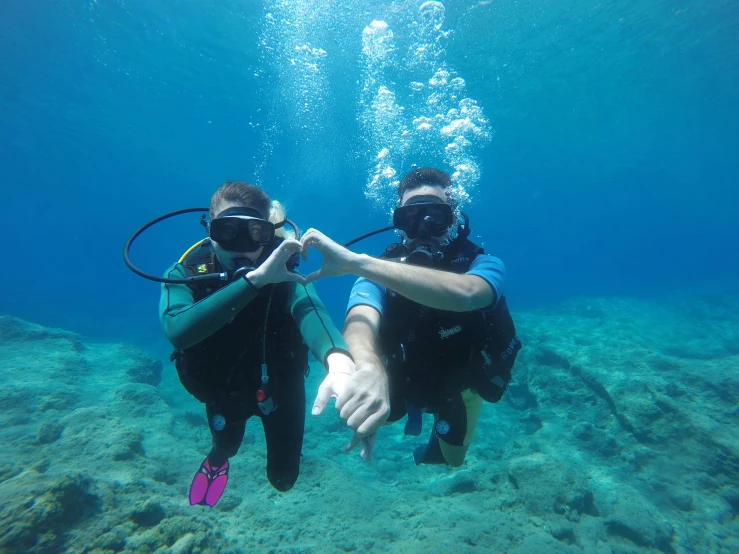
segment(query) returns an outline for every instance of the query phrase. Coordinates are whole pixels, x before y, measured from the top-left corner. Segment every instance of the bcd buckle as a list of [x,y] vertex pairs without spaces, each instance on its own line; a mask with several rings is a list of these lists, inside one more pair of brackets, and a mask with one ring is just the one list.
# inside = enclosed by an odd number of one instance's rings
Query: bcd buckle
[[266,387],[264,387],[257,390],[256,395],[257,403],[260,410],[264,415],[268,415],[277,408],[272,397],[265,391]]
[[263,363],[261,367],[261,380],[262,384],[261,388],[257,390],[256,397],[259,409],[265,415],[269,415],[277,407],[269,391],[269,380],[267,364]]

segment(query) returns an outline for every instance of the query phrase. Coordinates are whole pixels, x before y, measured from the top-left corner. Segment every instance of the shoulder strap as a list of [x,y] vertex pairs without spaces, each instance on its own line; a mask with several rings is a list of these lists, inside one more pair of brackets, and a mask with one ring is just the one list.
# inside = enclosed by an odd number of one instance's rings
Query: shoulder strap
[[468,254],[472,254],[475,256],[480,254],[484,254],[484,249],[471,241],[465,237],[459,237],[454,241],[459,244],[457,247],[459,251]]
[[182,264],[189,276],[202,275],[216,272],[216,259],[212,244],[207,241],[187,255]]
[[458,273],[466,273],[477,256],[484,253],[484,249],[480,247],[463,237],[457,237],[449,246],[447,253],[446,262],[453,272]]
[[[188,277],[219,272],[219,267],[212,244],[207,241],[187,255],[182,264]],[[192,283],[187,285],[193,292],[196,301],[201,300],[222,286],[222,285],[210,283]]]

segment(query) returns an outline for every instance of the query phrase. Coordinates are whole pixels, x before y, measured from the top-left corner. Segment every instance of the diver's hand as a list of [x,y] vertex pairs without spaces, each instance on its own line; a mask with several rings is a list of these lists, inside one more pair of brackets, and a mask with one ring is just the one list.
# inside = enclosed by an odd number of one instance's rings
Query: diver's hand
[[352,375],[356,370],[355,364],[351,357],[344,352],[340,351],[334,351],[326,357],[327,370],[330,374],[334,373]]
[[312,410],[312,415],[318,415],[322,414],[326,406],[331,398],[337,398],[344,390],[347,382],[356,369],[355,365],[351,358],[345,354],[339,352],[335,352],[328,355],[326,359],[328,374],[319,387],[318,392]]
[[343,391],[348,380],[356,369],[355,364],[349,356],[340,352],[334,352],[328,355],[326,359],[328,374],[319,387],[318,393],[313,405],[312,412],[313,415],[320,415],[324,410],[330,399],[338,397]]
[[361,365],[352,375],[337,398],[336,407],[339,412],[340,416],[355,433],[355,437],[349,445],[345,448],[345,452],[349,452],[359,443],[358,439],[373,437],[378,430],[386,421],[390,414],[389,384],[387,374],[372,364],[366,363]]
[[303,260],[308,261],[308,251],[311,247],[315,247],[323,257],[322,265],[318,270],[306,276],[305,279],[306,284],[324,277],[341,276],[352,273],[357,262],[358,255],[345,248],[328,237],[316,229],[311,228],[305,233],[301,239]]
[[247,273],[246,277],[254,286],[259,287],[270,284],[274,284],[289,281],[301,283],[305,283],[305,278],[301,275],[288,270],[286,264],[292,255],[302,252],[302,246],[299,241],[292,239],[286,239],[281,243],[259,267]]
[[[327,362],[329,373],[320,386],[312,410],[313,415],[321,415],[331,398],[338,398],[342,396],[355,370],[354,362],[346,355],[339,353],[332,353],[327,358]],[[367,461],[371,460],[375,441],[375,437],[361,437],[356,432],[350,443],[351,448],[345,446],[344,453],[350,452],[357,444],[361,443],[360,456]]]
[[360,456],[367,462],[371,461],[375,444],[376,442],[377,432],[365,437],[360,437],[356,432],[350,442],[350,443],[345,446],[344,453],[347,454],[353,450],[357,445],[361,443]]

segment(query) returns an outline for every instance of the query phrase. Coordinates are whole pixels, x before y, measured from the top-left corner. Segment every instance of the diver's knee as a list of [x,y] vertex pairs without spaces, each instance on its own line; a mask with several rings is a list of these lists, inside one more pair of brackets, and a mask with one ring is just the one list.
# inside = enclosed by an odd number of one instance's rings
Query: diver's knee
[[208,455],[208,458],[213,465],[219,467],[229,459],[235,456],[239,448],[225,448],[218,446],[214,445]]
[[454,468],[460,468],[464,463],[468,447],[464,446],[453,446],[440,440],[441,451],[444,458],[448,465]]
[[274,469],[268,469],[267,474],[268,480],[275,489],[281,492],[287,492],[292,488],[297,480],[299,474],[298,470]]

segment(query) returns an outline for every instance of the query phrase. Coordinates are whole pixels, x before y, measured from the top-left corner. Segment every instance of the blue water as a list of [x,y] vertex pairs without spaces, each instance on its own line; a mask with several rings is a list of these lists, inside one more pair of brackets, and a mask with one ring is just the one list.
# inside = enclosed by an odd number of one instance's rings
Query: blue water
[[[303,228],[314,226],[341,241],[386,223],[388,215],[363,198],[370,156],[360,150],[358,115],[361,31],[373,18],[398,19],[416,3],[330,3],[331,20],[308,27],[309,38],[327,48],[323,113],[310,143],[292,129],[294,113],[282,115],[271,100],[286,92],[259,43],[265,10],[259,2],[179,2],[109,1],[42,4],[8,0],[0,8],[0,149],[3,153],[2,199],[4,236],[18,244],[0,276],[2,312],[87,332],[136,334],[141,328],[154,333],[157,286],[134,278],[121,263],[121,249],[127,235],[146,220],[171,209],[206,204],[210,193],[226,179],[260,180],[271,195],[287,203],[289,216]],[[508,295],[515,308],[537,307],[580,295],[643,295],[736,277],[739,273],[737,204],[739,51],[736,40],[739,18],[729,2],[565,3],[552,1],[524,4],[504,0],[491,3],[460,2],[448,5],[445,27],[453,30],[445,55],[467,82],[467,93],[483,107],[495,135],[477,157],[483,171],[469,210],[475,236],[508,264]],[[194,216],[142,238],[134,256],[142,266],[159,273],[200,234]],[[343,279],[334,295],[318,284],[333,314],[340,319],[351,279]],[[269,156],[261,154],[268,125],[274,125]],[[367,252],[378,253],[386,239],[361,245]]]
[[[506,471],[521,478],[523,492],[543,488],[526,464],[542,461],[540,476],[559,470],[557,444],[578,445],[560,454],[597,485],[596,502],[611,494],[626,499],[613,518],[649,514],[656,526],[633,539],[645,552],[668,551],[659,523],[664,514],[675,533],[676,552],[733,551],[739,492],[732,484],[737,471],[735,379],[739,285],[739,12],[732,0],[448,0],[443,20],[436,3],[353,0],[80,0],[75,2],[4,0],[0,4],[0,196],[5,255],[0,272],[0,314],[81,333],[88,342],[130,342],[163,359],[170,352],[158,323],[159,285],[137,278],[122,264],[123,243],[143,223],[170,210],[206,205],[213,191],[226,180],[250,180],[284,203],[289,217],[302,228],[316,227],[341,243],[389,222],[393,182],[415,163],[453,171],[451,159],[475,170],[461,176],[474,239],[508,267],[505,292],[526,345],[515,383],[530,388],[542,406],[528,406],[529,389],[488,408],[459,481],[408,461],[409,447],[395,425],[378,445],[377,464],[337,457],[345,428],[329,418],[309,420],[301,487],[315,487],[309,494],[303,488],[275,501],[261,476],[263,448],[246,449],[235,462],[239,493],[250,491],[237,516],[251,514],[251,493],[261,502],[256,517],[271,538],[258,538],[265,552],[276,544],[319,545],[315,530],[341,520],[334,517],[335,490],[357,500],[347,524],[362,526],[366,513],[388,501],[393,527],[365,532],[366,543],[332,527],[331,544],[343,551],[381,550],[401,536],[425,552],[423,532],[405,524],[423,517],[428,530],[442,511],[463,515],[469,527],[451,532],[471,548],[509,539],[480,534],[492,515],[505,522],[519,486],[503,494]],[[53,427],[71,408],[115,397],[115,419],[92,418],[126,439],[137,425],[163,439],[145,445],[154,463],[168,464],[171,443],[182,448],[183,462],[171,482],[156,485],[166,508],[184,501],[183,485],[209,439],[167,364],[161,391],[170,411],[158,412],[159,391],[137,404],[115,395],[132,384],[127,381],[126,355],[108,382],[102,372],[78,380],[79,356],[101,365],[103,357],[92,347],[76,350],[51,334],[49,350],[34,350],[37,333],[20,324],[3,322],[5,335],[19,341],[24,367],[4,367],[13,377],[2,389],[4,422],[0,430],[30,465],[45,457],[55,476],[66,459],[60,451],[76,458],[76,437],[42,447],[33,440],[38,416]],[[165,222],[143,235],[133,247],[132,258],[143,269],[159,275],[203,234],[196,214]],[[66,419],[96,459],[102,498],[126,498],[117,516],[127,526],[127,502],[139,502],[138,490],[117,488],[117,468],[84,417]],[[475,101],[477,132],[428,135],[424,117],[438,130],[461,98]],[[338,327],[342,320],[353,276],[319,281],[316,286]],[[243,552],[258,527],[230,525],[232,547]],[[319,503],[310,518],[290,509],[275,516],[286,497]],[[360,242],[356,250],[379,255],[392,233]],[[52,379],[62,372],[70,404],[55,400]],[[48,406],[26,414],[22,392]],[[11,472],[3,467],[0,493],[12,492]],[[450,75],[435,91],[430,84],[440,67]],[[366,496],[354,494],[356,479],[367,483]],[[416,511],[402,495],[409,494],[425,507]],[[593,420],[577,427],[573,411]],[[317,253],[300,270],[318,268]],[[312,374],[308,396],[315,393],[319,377]],[[159,421],[173,418],[172,429],[157,428]],[[470,501],[452,495],[478,490]],[[155,406],[142,416],[129,409]],[[724,294],[695,296],[696,289]]]

